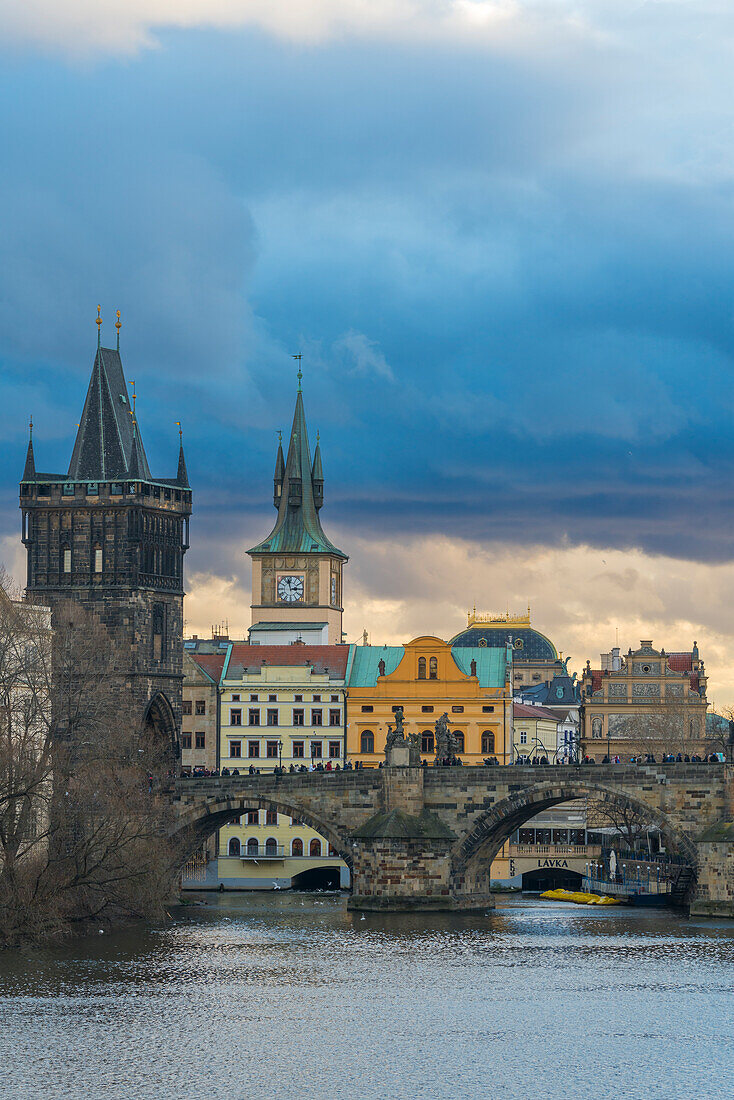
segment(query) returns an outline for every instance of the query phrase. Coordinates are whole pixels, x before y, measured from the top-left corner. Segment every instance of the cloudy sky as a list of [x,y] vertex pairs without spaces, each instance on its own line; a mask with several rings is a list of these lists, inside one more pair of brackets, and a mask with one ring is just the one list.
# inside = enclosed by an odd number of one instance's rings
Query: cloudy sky
[[177,419],[183,422],[195,503],[187,617],[191,631],[225,619],[240,634],[249,623],[249,563],[242,552],[269,530],[276,429],[289,427],[295,391],[293,352],[303,352],[305,405],[312,431],[320,429],[327,482],[323,525],[349,554],[346,627],[351,640],[367,628],[374,642],[458,631],[470,606],[499,612],[532,603],[534,620],[580,668],[586,657],[648,636],[669,649],[701,645],[717,704],[734,703],[734,325],[734,5],[725,0],[43,0],[0,0],[0,299],[2,555],[19,574],[17,491],[30,412],[34,416],[37,460],[43,469],[65,470],[92,363],[96,302],[102,302],[107,343],[120,307],[125,368],[137,384],[139,418],[151,465],[162,477],[175,472]]

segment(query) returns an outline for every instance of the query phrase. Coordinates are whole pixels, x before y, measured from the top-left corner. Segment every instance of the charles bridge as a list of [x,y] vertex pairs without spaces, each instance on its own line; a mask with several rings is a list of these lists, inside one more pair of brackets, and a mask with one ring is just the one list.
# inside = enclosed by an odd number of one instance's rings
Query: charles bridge
[[493,907],[488,874],[493,859],[516,829],[539,812],[563,802],[589,796],[614,808],[631,807],[644,821],[659,829],[669,847],[685,857],[694,872],[687,902],[694,916],[734,917],[734,766],[722,763],[521,767],[417,767],[392,764],[379,769],[311,773],[246,775],[177,780],[174,788],[175,832],[190,850],[239,814],[259,808],[273,809],[309,826],[325,837],[350,868],[354,889],[348,905],[353,909],[440,910]]

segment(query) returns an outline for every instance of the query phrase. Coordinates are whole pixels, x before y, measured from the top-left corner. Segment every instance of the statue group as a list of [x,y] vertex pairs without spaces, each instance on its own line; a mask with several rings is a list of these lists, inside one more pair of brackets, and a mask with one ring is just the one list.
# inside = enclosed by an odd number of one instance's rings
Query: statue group
[[[409,745],[409,766],[421,766],[421,733],[406,734],[404,724],[404,712],[402,707],[397,707],[394,712],[394,725],[388,725],[388,729],[385,747],[385,760],[389,761],[391,749],[396,745]],[[435,732],[434,743],[435,751],[434,766],[452,765],[459,762],[458,753],[459,744],[449,727],[448,715],[445,711],[435,723]]]
[[435,755],[434,764],[437,766],[454,764],[457,760],[458,742],[449,727],[448,713],[444,712],[435,724]]

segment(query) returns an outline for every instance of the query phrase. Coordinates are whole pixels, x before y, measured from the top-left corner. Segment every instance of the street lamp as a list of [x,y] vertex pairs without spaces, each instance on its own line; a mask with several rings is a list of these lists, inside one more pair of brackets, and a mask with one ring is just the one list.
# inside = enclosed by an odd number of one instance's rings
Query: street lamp
[[279,768],[282,772],[282,757],[283,741],[279,739],[278,743],[279,763]]

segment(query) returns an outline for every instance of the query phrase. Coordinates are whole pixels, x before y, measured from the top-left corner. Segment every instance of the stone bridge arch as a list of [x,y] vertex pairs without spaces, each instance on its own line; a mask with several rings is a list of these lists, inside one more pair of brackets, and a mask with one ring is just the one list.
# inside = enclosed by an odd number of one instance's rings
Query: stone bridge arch
[[171,839],[179,844],[181,864],[185,862],[209,837],[235,818],[250,810],[275,810],[278,814],[286,815],[312,829],[324,837],[353,873],[353,860],[352,849],[345,833],[337,826],[308,807],[301,805],[296,798],[244,791],[225,795],[213,794],[187,804],[180,812],[170,834]]
[[689,862],[696,874],[698,860],[695,840],[659,809],[622,789],[592,782],[575,780],[569,777],[556,782],[542,782],[512,793],[477,814],[470,826],[454,845],[450,853],[452,890],[457,894],[470,894],[487,890],[491,863],[516,829],[536,815],[549,808],[574,799],[591,797],[612,807],[630,809],[660,831],[670,846],[678,850]]

